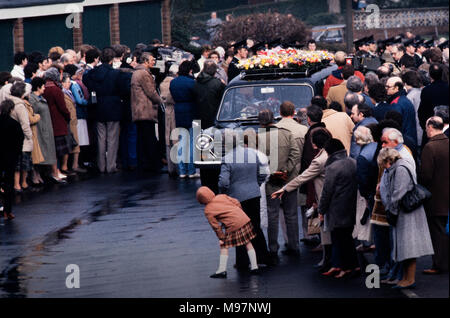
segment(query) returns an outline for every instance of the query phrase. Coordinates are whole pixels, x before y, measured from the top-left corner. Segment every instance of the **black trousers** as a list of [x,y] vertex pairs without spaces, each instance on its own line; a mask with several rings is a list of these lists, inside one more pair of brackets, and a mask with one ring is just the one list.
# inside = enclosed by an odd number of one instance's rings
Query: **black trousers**
[[358,267],[359,265],[354,242],[352,235],[353,227],[347,227],[345,228],[336,228],[331,231],[332,245],[333,254],[332,259],[333,266],[341,269],[342,270],[352,270]]
[[211,189],[215,194],[219,193],[218,183],[220,172],[220,168],[218,169],[200,169],[201,183],[202,186],[205,186]]
[[[241,205],[244,211],[250,219],[255,231],[256,236],[251,242],[255,250],[258,264],[266,264],[268,260],[268,250],[266,241],[262,230],[260,226],[261,221],[260,218],[260,198],[258,197],[241,202]],[[245,246],[237,246],[236,249],[236,266],[239,268],[248,268],[249,262],[249,258]]]
[[447,216],[433,216],[427,215],[428,223],[432,242],[434,251],[434,255],[432,256],[433,264],[433,269],[437,269],[444,272],[449,272],[449,237],[446,233]]
[[157,172],[161,171],[162,165],[160,148],[156,138],[155,127],[155,123],[151,121],[136,121],[137,133],[137,152],[138,170],[142,171]]
[[13,165],[12,167],[6,168],[1,168],[0,166],[0,185],[4,192],[2,194],[0,191],[0,195],[3,199],[3,212],[6,213],[11,213],[12,211],[12,204],[14,197],[14,174],[15,168]]

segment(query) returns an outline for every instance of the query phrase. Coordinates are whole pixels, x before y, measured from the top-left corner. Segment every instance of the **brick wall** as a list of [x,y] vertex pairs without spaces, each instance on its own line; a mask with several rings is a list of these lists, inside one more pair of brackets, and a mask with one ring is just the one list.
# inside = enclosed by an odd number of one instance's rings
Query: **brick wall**
[[[387,37],[394,37],[402,33],[405,34],[409,29],[413,34],[422,36],[426,35],[429,36],[436,35],[434,26],[425,26],[421,27],[414,27],[396,28],[386,29],[387,33]],[[372,29],[370,30],[353,30],[354,34],[354,39],[358,39],[373,34],[375,39],[376,40],[385,39],[385,33],[384,29]],[[439,35],[442,35],[448,33],[448,26],[440,26],[437,27]]]
[[19,51],[24,51],[24,34],[23,19],[21,18],[17,18],[14,24],[13,32],[14,44],[14,53],[21,52]]
[[119,4],[116,3],[111,6],[110,11],[110,37],[111,45],[120,44],[120,34],[119,13]]
[[78,51],[80,47],[83,43],[83,30],[82,17],[82,13],[78,13],[80,14],[75,15],[75,19],[78,19],[77,23],[75,23],[75,25],[80,27],[75,27],[71,30],[73,30],[73,46],[76,52],[77,51]]
[[171,21],[170,0],[163,0],[161,8],[162,24],[162,42],[169,45],[171,44]]

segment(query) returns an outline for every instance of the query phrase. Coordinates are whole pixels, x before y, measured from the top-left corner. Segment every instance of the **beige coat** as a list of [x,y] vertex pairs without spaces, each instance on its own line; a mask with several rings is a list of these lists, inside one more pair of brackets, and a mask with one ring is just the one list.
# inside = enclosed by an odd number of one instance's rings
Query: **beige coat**
[[165,131],[166,145],[171,145],[170,140],[170,134],[172,130],[176,128],[175,116],[174,105],[175,103],[172,96],[170,92],[170,83],[175,78],[171,76],[167,76],[162,82],[160,86],[161,97],[165,105]]
[[37,124],[40,120],[40,116],[39,114],[35,114],[32,105],[27,101],[25,101],[25,106],[28,112],[29,117],[30,127],[32,131],[33,149],[31,155],[33,164],[38,164],[45,161],[45,159],[43,156],[38,140],[38,135]]
[[24,100],[13,96],[7,97],[14,102],[15,106],[11,112],[10,116],[20,124],[24,135],[24,139],[22,151],[25,152],[32,152],[33,148],[33,140],[32,131],[30,125],[29,117],[28,112],[26,108]]
[[313,160],[308,168],[301,174],[284,186],[285,191],[290,192],[295,190],[301,186],[309,181],[313,181],[316,195],[316,202],[319,202],[324,182],[325,174],[325,164],[328,158],[327,152],[322,148]]
[[333,102],[337,102],[341,105],[343,113],[344,112],[346,111],[344,100],[345,96],[348,91],[347,86],[346,88],[347,81],[343,81],[342,83],[336,86],[331,87],[329,90],[327,97],[326,97],[328,105],[330,105],[332,101]]
[[350,117],[344,112],[337,112],[331,109],[327,109],[323,111],[322,123],[325,123],[326,127],[330,132],[334,138],[339,139],[343,144],[349,154],[351,143],[351,139],[353,132],[354,124]]
[[[67,109],[69,110],[71,119],[70,120],[70,131],[74,137],[75,141],[79,144],[78,131],[78,127],[77,129],[78,122],[76,114],[76,106],[68,95],[64,94],[65,102]],[[80,153],[80,146],[76,146],[76,147],[72,149],[71,153]]]
[[308,128],[291,118],[282,118],[275,126],[279,128],[283,128],[289,130],[293,135],[296,142],[297,143],[300,154],[300,160],[296,166],[296,171],[297,175],[300,170],[301,166],[301,154],[303,153],[303,149],[305,141],[305,136],[308,130]]
[[[259,148],[264,143],[266,154],[269,158],[269,163],[270,173],[272,174],[277,171],[287,171],[287,179],[286,184],[297,176],[299,171],[298,168],[300,160],[300,153],[297,142],[296,142],[293,134],[288,129],[273,127],[267,127],[266,131],[258,133]],[[272,184],[269,178],[266,184],[266,193],[268,195],[280,189],[284,185]],[[277,147],[277,158],[273,158],[275,154],[271,154],[271,148]],[[271,145],[271,141],[277,142],[277,145]]]
[[156,90],[156,85],[153,77],[146,67],[142,65],[138,65],[135,69],[135,71],[132,76],[131,83],[131,104],[132,118],[133,122],[138,121],[145,120],[154,122],[158,122],[158,106],[162,101]]

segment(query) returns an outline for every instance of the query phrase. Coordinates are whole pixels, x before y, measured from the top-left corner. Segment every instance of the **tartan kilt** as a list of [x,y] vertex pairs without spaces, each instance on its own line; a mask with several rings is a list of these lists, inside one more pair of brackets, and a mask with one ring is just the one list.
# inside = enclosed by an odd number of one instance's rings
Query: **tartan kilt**
[[67,136],[56,136],[54,137],[55,141],[55,145],[56,153],[57,157],[61,157],[71,152],[71,150],[67,141]]
[[224,248],[228,248],[245,245],[257,236],[256,235],[252,223],[249,221],[248,223],[239,229],[235,231],[230,233],[226,233],[226,236],[224,240],[223,239],[224,244],[219,247]]

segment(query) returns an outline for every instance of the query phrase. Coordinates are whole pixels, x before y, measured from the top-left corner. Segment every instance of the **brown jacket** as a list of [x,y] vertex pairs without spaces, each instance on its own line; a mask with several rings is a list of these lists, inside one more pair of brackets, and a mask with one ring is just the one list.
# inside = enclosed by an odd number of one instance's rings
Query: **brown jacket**
[[327,109],[323,111],[322,123],[325,123],[326,127],[330,132],[334,138],[339,139],[343,144],[349,155],[351,143],[351,139],[353,132],[354,124],[350,117],[344,112],[337,112],[331,109]]
[[425,146],[422,152],[421,161],[421,166],[419,172],[419,178],[418,182],[426,188],[432,193],[432,197],[424,206],[428,215],[437,216],[447,216],[449,209],[449,139],[442,133],[431,138]]
[[[66,94],[64,94],[65,101],[66,105],[67,108],[70,113],[70,119],[71,117],[69,124],[70,131],[72,134],[77,144],[79,143],[78,132],[78,122],[76,114],[76,106],[73,102],[71,98],[71,97]],[[70,153],[80,153],[80,146],[78,145],[77,146],[72,149]]]
[[329,90],[327,97],[326,97],[328,105],[330,105],[332,101],[333,102],[337,102],[341,105],[343,113],[344,112],[346,111],[344,100],[345,96],[348,91],[347,86],[346,88],[347,81],[343,81],[342,83],[336,86],[331,87]]
[[33,149],[31,155],[33,164],[38,164],[44,161],[45,161],[39,144],[37,135],[38,133],[37,128],[37,124],[40,120],[40,116],[39,114],[35,114],[32,106],[28,101],[24,100],[24,103],[26,108],[28,112],[31,131],[32,131]]
[[[235,199],[224,194],[215,195],[208,187],[201,187],[197,192],[197,199],[200,203],[205,204],[205,215],[213,229],[216,233],[217,237],[221,240],[225,239],[227,233],[232,233],[243,227],[245,225],[251,221],[242,209],[241,205],[238,200]],[[224,225],[226,230],[225,234],[222,230],[220,223]]]
[[135,69],[135,71],[132,76],[131,83],[131,100],[132,120],[135,121],[147,120],[155,122],[158,122],[158,105],[162,102],[156,90],[156,85],[152,75],[143,65],[138,65]]

